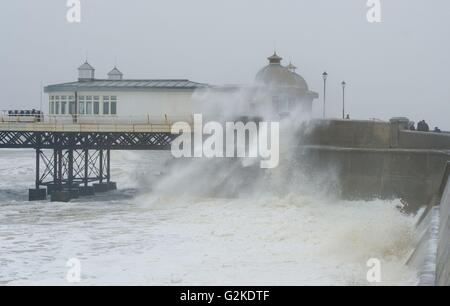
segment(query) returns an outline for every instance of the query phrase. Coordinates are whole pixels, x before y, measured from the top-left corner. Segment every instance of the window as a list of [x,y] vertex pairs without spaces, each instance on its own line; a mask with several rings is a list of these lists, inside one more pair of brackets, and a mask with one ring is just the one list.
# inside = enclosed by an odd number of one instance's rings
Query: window
[[94,107],[93,112],[96,116],[97,115],[100,113],[100,105],[99,100],[94,100]]
[[53,95],[51,96],[50,97],[49,112],[50,114],[54,114],[54,97]]
[[70,96],[69,99],[69,114],[75,114],[75,98],[74,96]]
[[[92,104],[92,100],[87,100],[86,103],[86,114],[91,115],[93,112]],[[94,101],[97,101],[98,103],[99,98],[98,96],[94,96]]]
[[[92,113],[92,96],[86,96],[86,108],[84,109],[84,113],[86,113],[88,115]],[[88,104],[89,106],[89,111],[88,108]]]
[[65,101],[61,101],[61,114],[66,114],[66,108],[67,102]]
[[111,106],[110,104],[111,115],[116,115],[117,113],[117,97],[115,96],[111,96]]
[[57,112],[62,114],[66,114],[95,115],[117,115],[117,104],[118,100],[117,96],[87,96],[79,95],[77,98],[77,106],[75,100],[75,96],[50,96],[49,112],[52,114]]
[[88,101],[92,101],[92,96],[88,96],[84,97],[85,96],[80,96],[78,105],[79,105],[78,109],[78,113],[81,114],[85,114],[85,100]]
[[110,100],[109,96],[103,96],[103,113],[104,115],[108,115],[110,113],[109,110],[109,98]]
[[55,96],[55,114],[59,114],[59,110],[60,102],[59,96]]
[[67,104],[67,96],[61,96],[61,114],[66,114]]

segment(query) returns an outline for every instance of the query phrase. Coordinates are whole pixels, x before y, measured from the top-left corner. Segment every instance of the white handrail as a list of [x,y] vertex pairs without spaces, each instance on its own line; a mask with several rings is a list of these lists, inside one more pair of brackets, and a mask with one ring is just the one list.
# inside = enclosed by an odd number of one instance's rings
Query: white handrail
[[6,111],[0,111],[0,123],[24,123],[47,124],[52,124],[56,125],[59,124],[108,125],[170,125],[178,121],[184,121],[190,123],[192,120],[192,115],[181,116],[181,115],[168,116],[167,114],[161,115],[153,115],[149,114],[128,116],[106,115],[85,115],[87,114],[61,115],[35,114],[19,114],[9,113]]
[[192,124],[193,115],[183,116],[168,116],[166,115],[156,116],[148,114],[135,116],[87,115],[83,114],[75,115],[53,115],[31,114],[12,114],[0,111],[0,131],[42,131],[65,132],[170,132],[173,123],[180,121],[186,122]]

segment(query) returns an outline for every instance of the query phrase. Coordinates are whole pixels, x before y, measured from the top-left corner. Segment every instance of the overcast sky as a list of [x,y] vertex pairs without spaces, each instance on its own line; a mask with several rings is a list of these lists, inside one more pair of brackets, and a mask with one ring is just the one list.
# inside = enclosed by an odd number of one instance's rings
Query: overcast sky
[[66,21],[66,0],[16,0],[3,2],[0,6],[0,80],[0,109],[39,107],[41,81],[44,85],[76,80],[77,68],[88,54],[89,61],[96,69],[96,77],[105,77],[116,61],[126,78],[187,78],[194,81],[215,84],[250,83],[259,69],[268,63],[266,59],[275,48],[286,64],[291,60],[299,68],[297,72],[304,76],[312,90],[319,92],[321,96],[316,102],[315,113],[320,115],[322,104],[322,73],[325,69],[329,73],[328,102],[329,116],[340,117],[341,101],[340,82],[345,79],[348,84],[347,97],[348,111],[352,118],[371,118],[388,119],[395,116],[406,116],[415,121],[426,119],[432,127],[439,126],[450,131],[450,0],[382,0],[382,24],[369,24],[366,18],[366,0],[111,0],[81,0],[82,23],[72,25]]

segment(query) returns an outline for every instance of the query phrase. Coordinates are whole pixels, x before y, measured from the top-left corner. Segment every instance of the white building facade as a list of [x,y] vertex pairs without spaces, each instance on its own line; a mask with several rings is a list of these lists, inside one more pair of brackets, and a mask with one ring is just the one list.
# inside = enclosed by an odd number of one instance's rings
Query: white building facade
[[192,96],[195,90],[208,87],[208,85],[181,79],[171,79],[167,80],[149,79],[136,80],[132,79],[123,79],[123,75],[116,67],[109,73],[107,79],[95,79],[95,69],[86,62],[79,69],[79,78],[77,82],[64,83],[46,86],[44,90],[48,95],[48,113],[53,116],[77,116],[78,120],[89,119],[102,119],[106,120],[120,117],[125,120],[143,121],[147,118],[156,119],[170,118],[179,120],[192,118]]
[[298,108],[305,112],[311,112],[313,100],[318,98],[318,94],[309,90],[307,83],[300,75],[295,72],[296,67],[291,64],[287,66],[280,65],[282,59],[276,53],[268,58],[269,64],[261,69],[256,76],[254,84],[247,86],[238,85],[234,86],[213,86],[181,79],[145,79],[141,80],[125,79],[119,69],[115,67],[109,72],[107,79],[95,79],[95,70],[87,61],[78,68],[79,74],[78,81],[47,86],[44,90],[48,95],[48,113],[52,116],[65,117],[76,117],[79,122],[85,119],[98,121],[119,118],[136,122],[150,120],[188,121],[192,119],[193,113],[201,111],[196,105],[194,93],[207,92],[208,102],[214,104],[216,100],[226,101],[234,98],[237,92],[242,94],[244,101],[239,105],[228,104],[237,109],[244,115],[259,115],[270,112],[281,116]]

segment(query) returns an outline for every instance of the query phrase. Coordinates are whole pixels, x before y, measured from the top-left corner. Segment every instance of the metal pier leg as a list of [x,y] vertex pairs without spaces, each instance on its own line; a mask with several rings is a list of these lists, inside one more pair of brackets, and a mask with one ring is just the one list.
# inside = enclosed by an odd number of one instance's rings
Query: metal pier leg
[[89,150],[87,149],[85,149],[84,154],[84,186],[87,187],[88,187],[88,183],[89,167]]
[[59,149],[58,152],[58,187],[61,191],[62,188],[63,174],[63,156],[62,149]]
[[53,179],[52,183],[47,185],[47,194],[50,195],[54,192],[59,190],[58,179],[58,151],[57,149],[53,149],[52,160],[52,167],[53,165],[52,173]]
[[36,134],[36,167],[35,172],[36,170],[35,185],[35,189],[29,189],[29,201],[36,201],[45,200],[47,196],[47,190],[45,189],[41,189],[39,188],[41,184],[40,177],[40,165],[41,151],[40,147],[41,143],[41,134],[37,133],[39,134]]
[[36,149],[36,170],[35,187],[37,189],[39,189],[40,185],[40,157],[41,151],[40,149]]
[[89,161],[90,163],[89,156],[89,149],[83,149],[84,155],[84,169],[83,182],[83,186],[79,186],[79,196],[90,196],[95,194],[95,190],[94,186],[88,186],[89,180]]
[[[109,184],[103,182],[105,178],[105,174],[104,171],[106,171],[106,179],[108,179],[108,165],[106,165],[106,169],[104,169],[104,161],[105,163],[104,157],[105,159],[104,153],[102,149],[101,148],[98,152],[99,156],[99,166],[98,171],[99,169],[99,175],[98,180],[99,178],[99,183],[95,184],[94,185],[95,192],[106,192],[111,189],[109,189]],[[108,152],[106,155],[106,162],[108,162]]]
[[99,183],[101,184],[103,181],[103,150],[99,150]]
[[59,148],[57,154],[57,172],[58,174],[56,191],[51,194],[51,202],[68,202],[74,198],[78,198],[79,194],[78,193],[78,189],[73,189],[73,149],[67,150],[68,156],[66,161],[67,171],[67,185],[68,183],[67,190],[63,188],[64,177],[63,170],[63,160],[65,157],[63,153],[63,149]]
[[108,148],[107,153],[107,167],[106,171],[107,173],[106,175],[107,179],[107,183],[110,183],[110,151]]
[[117,189],[117,185],[116,182],[112,182],[111,179],[111,152],[109,148],[107,151],[107,158],[106,162],[107,172],[106,176],[107,180],[107,189],[110,190],[115,190]]
[[58,152],[55,148],[54,150],[53,155],[53,182],[54,186],[56,186],[58,182]]
[[73,149],[69,149],[68,152],[68,186],[70,192],[73,188]]

